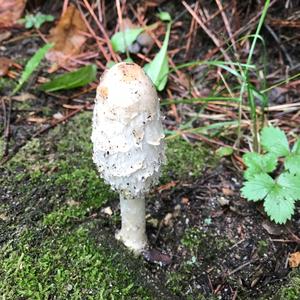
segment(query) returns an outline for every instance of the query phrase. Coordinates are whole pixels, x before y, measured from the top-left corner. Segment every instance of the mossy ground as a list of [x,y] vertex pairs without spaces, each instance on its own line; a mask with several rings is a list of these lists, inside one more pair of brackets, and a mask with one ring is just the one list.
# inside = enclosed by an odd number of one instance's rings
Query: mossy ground
[[[0,228],[2,247],[0,253],[0,295],[5,299],[126,299],[154,299],[162,294],[167,300],[169,291],[158,291],[152,286],[159,286],[151,276],[141,269],[145,268],[140,258],[134,258],[129,254],[124,256],[122,245],[115,243],[98,243],[91,233],[95,231],[94,227],[108,226],[107,222],[118,222],[118,217],[113,218],[109,221],[101,220],[101,209],[107,202],[117,200],[118,196],[100,179],[91,160],[92,148],[90,140],[91,124],[91,113],[82,113],[67,124],[59,126],[40,139],[32,139],[1,171],[1,211]],[[193,147],[182,141],[172,141],[168,149],[169,163],[165,170],[173,169],[172,173],[164,171],[163,181],[179,178],[182,172],[183,176],[188,176],[193,164],[195,174],[199,174],[203,166],[202,151],[194,151]],[[144,273],[150,278],[148,283],[140,280],[140,273]],[[113,232],[109,231],[101,240],[113,239]],[[129,263],[128,259],[136,261],[133,268],[128,268]]]
[[[220,264],[218,257],[230,252],[231,240],[209,229],[194,225],[186,226],[178,241],[173,241],[174,245],[184,254],[175,272],[161,268],[154,271],[140,258],[133,257],[125,248],[114,239],[114,233],[119,224],[120,218],[116,209],[110,218],[101,212],[103,208],[118,202],[118,196],[100,179],[92,162],[92,146],[90,140],[91,124],[91,112],[85,112],[80,114],[66,124],[58,126],[41,138],[32,140],[10,161],[0,169],[0,292],[2,299],[219,299],[217,295],[207,296],[210,292],[209,286],[202,288],[203,294],[197,285],[202,278],[195,278],[211,264]],[[201,176],[204,169],[214,164],[215,160],[208,149],[197,144],[193,145],[179,139],[171,139],[166,142],[168,163],[164,168],[160,184],[165,184],[173,180],[188,182]],[[295,273],[288,284],[279,290],[276,299],[295,300],[299,295],[299,274]],[[269,244],[261,242],[257,247],[263,256]]]

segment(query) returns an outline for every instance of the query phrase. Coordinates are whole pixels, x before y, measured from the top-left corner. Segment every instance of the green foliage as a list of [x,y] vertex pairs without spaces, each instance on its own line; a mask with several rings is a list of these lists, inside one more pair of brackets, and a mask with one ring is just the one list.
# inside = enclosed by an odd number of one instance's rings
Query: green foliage
[[[295,202],[300,199],[300,144],[300,140],[297,140],[291,151],[285,133],[278,128],[270,127],[262,129],[261,140],[262,147],[267,153],[262,155],[257,153],[247,153],[243,156],[244,162],[248,169],[243,173],[246,180],[242,189],[242,195],[250,201],[255,201],[264,200],[264,208],[270,219],[280,224],[284,224],[288,220],[290,220],[294,212]],[[275,180],[270,174],[275,171],[278,164],[278,159],[284,156],[284,165],[285,169]]]
[[33,27],[37,29],[39,29],[42,24],[46,22],[50,22],[54,20],[54,17],[51,15],[45,15],[39,12],[35,15],[31,14],[27,14],[25,17],[25,18],[20,19],[19,22],[24,24],[25,26],[25,28],[29,29]]
[[244,177],[248,180],[250,179],[257,174],[270,173],[274,171],[276,169],[277,165],[277,158],[274,154],[270,153],[263,155],[259,154],[255,152],[247,152],[243,157],[244,162],[247,167],[247,169],[244,174]]
[[114,252],[108,252],[104,247],[96,245],[89,237],[87,229],[79,227],[72,231],[61,231],[55,232],[49,231],[44,238],[40,240],[39,230],[33,231],[25,230],[16,245],[8,245],[0,250],[1,259],[0,264],[0,293],[3,299],[123,299],[149,299],[147,290],[136,282],[137,275],[127,267],[125,263],[116,258],[118,254]]
[[293,270],[289,275],[290,279],[287,285],[285,285],[277,292],[275,296],[274,296],[269,300],[299,300],[300,290],[300,271],[298,270]]
[[147,74],[151,79],[153,83],[156,87],[158,91],[162,91],[166,85],[168,78],[169,68],[167,50],[168,46],[171,27],[171,22],[169,22],[167,26],[167,30],[163,45],[160,50],[152,61],[144,66],[144,69]]
[[167,12],[162,11],[157,14],[157,15],[160,19],[160,20],[164,21],[169,22],[172,20],[170,14]]
[[277,156],[285,156],[289,154],[289,146],[288,141],[285,135],[285,133],[278,128],[270,127],[266,127],[262,130],[261,137],[261,144],[265,151],[275,154]]
[[92,64],[81,68],[75,71],[64,74],[56,77],[52,80],[40,86],[40,89],[44,91],[51,92],[60,90],[65,89],[71,89],[81,87],[95,80],[96,78],[96,73],[97,69],[96,65]]
[[133,44],[133,43],[137,38],[144,30],[144,28],[135,28],[131,29],[127,29],[124,31],[117,32],[112,36],[111,41],[112,46],[114,51],[118,52],[125,53],[129,46]]
[[44,57],[47,52],[53,45],[51,44],[46,44],[36,52],[30,59],[27,63],[16,88],[13,90],[12,94],[14,94],[20,90],[20,89],[23,85],[29,78],[39,65],[41,61]]

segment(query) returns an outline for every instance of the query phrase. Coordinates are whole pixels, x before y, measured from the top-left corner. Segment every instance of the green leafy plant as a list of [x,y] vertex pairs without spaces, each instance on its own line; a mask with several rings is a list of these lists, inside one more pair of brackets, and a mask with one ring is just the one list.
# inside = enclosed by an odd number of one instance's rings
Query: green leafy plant
[[112,46],[114,51],[118,52],[125,53],[127,48],[131,45],[133,44],[133,43],[137,38],[145,29],[143,28],[134,28],[132,29],[127,29],[124,31],[117,32],[112,36],[111,41]]
[[85,85],[95,80],[96,78],[96,73],[97,69],[96,65],[92,64],[81,68],[75,71],[60,75],[56,77],[52,80],[40,86],[40,89],[44,91],[51,92],[60,90],[65,89],[71,89],[84,86]]
[[160,16],[164,22],[166,19],[168,23],[167,28],[166,35],[162,46],[160,50],[156,55],[152,61],[144,66],[144,69],[147,74],[151,79],[153,83],[156,87],[158,91],[162,91],[165,87],[168,79],[169,68],[167,50],[168,46],[171,27],[172,21],[171,23],[171,18],[169,14],[165,12],[160,12]]
[[13,95],[17,92],[18,92],[25,82],[29,79],[31,75],[36,69],[39,65],[41,61],[50,48],[54,47],[53,46],[52,44],[46,44],[41,48],[31,57],[27,63],[23,72],[20,79],[19,80],[18,84],[14,90],[13,89],[12,95]]
[[[263,200],[265,210],[270,219],[279,224],[283,224],[290,220],[294,212],[295,206],[295,202],[300,199],[300,138],[295,143],[291,150],[288,141],[284,132],[278,128],[270,127],[266,127],[262,130],[261,137],[261,144],[265,154],[260,154],[255,152],[247,153],[243,156],[243,160],[248,169],[244,172],[245,183],[241,191],[243,197],[250,201],[256,201]],[[280,173],[277,176],[273,173]]]
[[51,15],[46,15],[39,12],[35,15],[31,14],[28,14],[23,18],[19,20],[19,23],[23,23],[25,26],[25,28],[29,29],[35,27],[33,28],[39,29],[41,25],[45,23],[46,22],[50,22],[54,20],[54,17]]

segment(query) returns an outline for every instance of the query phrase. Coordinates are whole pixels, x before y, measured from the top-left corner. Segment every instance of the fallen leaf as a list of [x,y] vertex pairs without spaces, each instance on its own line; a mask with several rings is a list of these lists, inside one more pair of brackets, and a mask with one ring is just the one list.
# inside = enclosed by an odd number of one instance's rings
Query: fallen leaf
[[300,251],[298,251],[290,254],[288,259],[289,263],[289,265],[291,268],[295,268],[299,266],[300,264]]
[[0,28],[6,27],[10,27],[16,23],[16,22],[21,16],[25,7],[26,1],[24,0],[0,0]]
[[166,266],[170,264],[172,261],[171,255],[165,254],[153,248],[152,249],[144,250],[142,254],[145,260],[151,263],[153,263],[158,264],[162,266]]
[[7,75],[9,70],[9,67],[14,63],[13,60],[10,59],[6,57],[0,57],[0,77]]
[[66,65],[71,57],[75,55],[80,53],[84,44],[87,39],[88,38],[81,33],[88,31],[79,11],[74,5],[70,4],[66,11],[60,19],[57,25],[50,31],[49,42],[54,43],[54,47],[47,53],[46,58],[51,61],[59,64],[60,65]]

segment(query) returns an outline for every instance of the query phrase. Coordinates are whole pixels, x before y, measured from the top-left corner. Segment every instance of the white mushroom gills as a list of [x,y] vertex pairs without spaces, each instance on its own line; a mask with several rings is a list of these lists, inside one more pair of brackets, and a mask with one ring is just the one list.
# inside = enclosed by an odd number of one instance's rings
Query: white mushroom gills
[[122,62],[115,65],[104,73],[97,89],[96,103],[94,108],[92,137],[93,147],[93,160],[105,181],[115,190],[119,192],[122,222],[121,230],[115,236],[137,254],[147,247],[147,240],[145,226],[145,195],[159,178],[161,167],[165,160],[163,137],[164,137],[159,106],[159,100],[154,86],[141,67],[133,63]]

